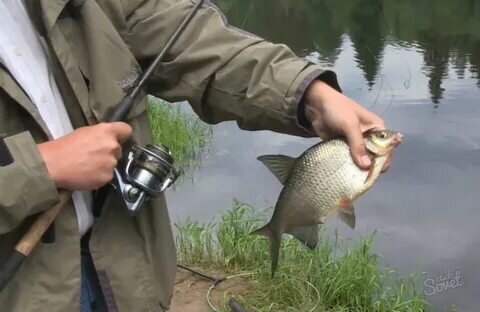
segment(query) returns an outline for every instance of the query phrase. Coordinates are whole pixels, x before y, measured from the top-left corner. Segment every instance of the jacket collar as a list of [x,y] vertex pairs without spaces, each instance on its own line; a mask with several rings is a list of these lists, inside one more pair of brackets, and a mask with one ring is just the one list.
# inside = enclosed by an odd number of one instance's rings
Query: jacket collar
[[32,103],[26,94],[23,90],[17,83],[3,65],[0,65],[0,87],[3,91],[17,103],[23,107],[33,118],[38,124],[48,137],[51,138],[51,134],[47,126],[41,116],[38,110]]
[[76,2],[72,0],[24,0],[26,6],[28,10],[32,17],[36,18],[40,14],[46,31],[48,32],[52,29],[59,17],[61,13],[69,2]]

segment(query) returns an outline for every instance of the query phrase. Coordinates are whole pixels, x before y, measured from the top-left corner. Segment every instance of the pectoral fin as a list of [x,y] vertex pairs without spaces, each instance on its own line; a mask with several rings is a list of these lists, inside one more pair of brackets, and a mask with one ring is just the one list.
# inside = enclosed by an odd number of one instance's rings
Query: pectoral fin
[[312,226],[304,226],[296,227],[287,231],[286,233],[290,234],[306,246],[311,249],[313,249],[317,247],[319,236],[318,238],[319,225],[314,225]]
[[351,228],[354,229],[355,227],[355,214],[352,206],[352,213],[348,212],[347,212],[344,210],[339,210],[339,216],[341,220]]
[[294,165],[296,159],[288,156],[282,155],[264,155],[256,158],[263,163],[278,179],[283,185],[284,185],[290,175]]
[[354,229],[355,227],[355,213],[353,204],[350,200],[346,199],[341,199],[338,205],[339,209],[338,210],[338,214],[341,220],[351,228]]

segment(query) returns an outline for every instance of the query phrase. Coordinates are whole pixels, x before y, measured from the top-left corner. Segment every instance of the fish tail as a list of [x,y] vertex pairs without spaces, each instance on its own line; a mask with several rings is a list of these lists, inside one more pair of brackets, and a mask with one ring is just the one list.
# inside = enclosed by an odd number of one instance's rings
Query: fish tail
[[271,245],[270,247],[271,259],[272,263],[271,264],[271,278],[273,278],[278,265],[279,251],[281,242],[280,237],[276,236],[272,236],[274,237],[270,240]]
[[263,227],[256,230],[251,233],[253,235],[260,235],[264,236],[268,238],[270,242],[271,266],[271,277],[273,278],[278,265],[279,252],[281,243],[281,235],[278,234],[271,229],[270,223]]

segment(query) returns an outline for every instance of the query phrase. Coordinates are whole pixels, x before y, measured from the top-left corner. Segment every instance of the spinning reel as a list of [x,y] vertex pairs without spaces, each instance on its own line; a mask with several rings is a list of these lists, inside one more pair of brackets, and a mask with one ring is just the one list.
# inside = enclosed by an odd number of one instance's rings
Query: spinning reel
[[164,144],[152,145],[148,144],[145,148],[134,145],[128,156],[127,163],[124,170],[124,179],[121,173],[117,168],[114,169],[116,178],[114,188],[121,194],[123,199],[130,214],[135,214],[146,201],[150,197],[157,197],[172,184],[173,184],[180,174],[175,168],[173,164],[174,160],[169,149]]

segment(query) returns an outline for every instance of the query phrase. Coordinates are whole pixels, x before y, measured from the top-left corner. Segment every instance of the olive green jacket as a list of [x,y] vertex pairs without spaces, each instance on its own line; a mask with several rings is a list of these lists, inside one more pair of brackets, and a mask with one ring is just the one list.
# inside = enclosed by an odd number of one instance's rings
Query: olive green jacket
[[[300,125],[298,109],[304,92],[310,82],[320,77],[338,89],[335,74],[297,57],[284,45],[274,44],[228,25],[222,13],[212,4],[207,1],[154,74],[128,119],[133,128],[133,143],[144,145],[152,141],[146,110],[146,93],[152,94],[172,102],[187,100],[201,119],[211,124],[234,119],[242,130],[269,130],[301,136],[313,136],[305,124]],[[188,0],[26,0],[29,12],[39,32],[47,42],[50,62],[74,127],[98,123],[118,103],[141,73],[161,49],[195,2]],[[168,311],[172,296],[176,265],[175,246],[164,196],[152,200],[136,217],[129,216],[116,195],[107,198],[101,214],[95,221],[90,242],[93,258],[110,311]],[[59,194],[35,145],[50,139],[51,135],[36,108],[6,69],[0,66],[0,133],[13,162],[5,161],[5,155],[0,155],[0,266],[4,263],[16,242],[37,214],[57,203]],[[0,310],[12,312],[54,311],[78,311],[80,294],[80,239],[74,208],[71,201],[55,221],[56,242],[49,244],[40,242],[0,296]]]

